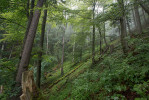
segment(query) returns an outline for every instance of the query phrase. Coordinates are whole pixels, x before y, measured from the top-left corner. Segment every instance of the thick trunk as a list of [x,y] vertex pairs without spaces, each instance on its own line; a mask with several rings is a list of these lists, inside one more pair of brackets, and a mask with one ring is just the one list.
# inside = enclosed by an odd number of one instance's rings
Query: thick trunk
[[[131,32],[129,20],[129,18],[126,14],[126,22],[128,29],[129,34],[131,35],[132,33]],[[128,0],[126,0],[126,5],[129,6],[128,4]],[[129,14],[129,8],[127,8],[128,16]]]
[[127,54],[127,43],[125,39],[126,35],[126,29],[125,18],[124,17],[120,19],[121,33],[121,41],[123,52],[126,56]]
[[149,15],[149,8],[143,4],[142,4],[141,0],[139,0],[139,5],[143,8],[145,12]]
[[40,43],[40,47],[41,51],[40,49],[38,57],[39,61],[38,59],[37,73],[37,78],[36,83],[38,87],[39,88],[40,88],[40,84],[41,74],[41,66],[42,58],[43,50],[44,38],[45,30],[47,15],[47,10],[48,9],[44,10],[43,22],[42,23],[41,36]]
[[[27,11],[27,14],[28,22],[25,34],[23,42],[22,50],[20,54],[20,59],[21,61],[23,51],[24,49],[25,44],[26,40],[29,30],[33,16],[33,14],[34,2],[36,1],[32,0],[31,1],[31,7],[30,14],[29,16],[29,11]],[[29,8],[29,0],[28,0],[27,7],[28,9],[26,10],[29,10],[28,6]],[[20,64],[20,60],[17,67],[17,72]],[[16,76],[16,75],[15,74],[15,76]]]
[[134,8],[132,6],[132,11],[133,19],[135,27],[136,29],[137,25],[135,15]]
[[123,52],[126,56],[127,54],[127,43],[125,39],[126,35],[126,31],[127,33],[126,29],[126,25],[125,21],[126,23],[125,18],[125,13],[124,4],[123,0],[118,0],[119,5],[120,9],[121,7],[122,15],[120,19],[121,33],[121,41]]
[[94,0],[93,4],[94,2],[93,7],[93,29],[92,42],[92,64],[94,64],[95,60],[95,56],[94,58],[95,54],[95,26],[94,22],[95,12],[94,14],[95,8],[95,0]]
[[137,1],[135,0],[134,8],[135,12],[136,20],[137,25],[137,29],[139,34],[142,33],[142,27],[139,13],[138,8]]
[[[24,39],[23,44],[23,49],[25,44],[25,43],[29,30],[33,16],[33,14],[34,4],[35,0],[31,0],[31,8],[30,13],[29,15],[29,11],[27,11],[28,15],[27,13],[28,22],[27,29],[26,30]],[[28,0],[28,2],[29,2],[29,1]],[[28,4],[27,3],[27,5],[28,5]],[[29,10],[29,9],[28,8],[28,10]],[[22,52],[23,52],[23,51],[22,50]],[[22,56],[22,53],[21,54]]]
[[[32,20],[28,33],[24,47],[21,60],[19,66],[19,67],[16,78],[16,82],[18,83],[15,85],[19,87],[20,85],[21,87],[22,73],[28,69],[29,59],[30,61],[30,56],[32,49],[33,44],[36,32],[39,20],[41,12],[40,9],[36,9],[34,13],[34,15],[32,19]],[[43,1],[45,0],[39,0],[37,4],[37,8],[41,8],[43,4]]]

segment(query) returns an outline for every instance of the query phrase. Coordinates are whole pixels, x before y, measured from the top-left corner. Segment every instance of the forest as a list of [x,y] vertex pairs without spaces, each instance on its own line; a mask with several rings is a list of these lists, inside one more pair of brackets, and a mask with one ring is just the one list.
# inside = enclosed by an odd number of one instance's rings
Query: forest
[[0,100],[149,100],[149,0],[0,0]]

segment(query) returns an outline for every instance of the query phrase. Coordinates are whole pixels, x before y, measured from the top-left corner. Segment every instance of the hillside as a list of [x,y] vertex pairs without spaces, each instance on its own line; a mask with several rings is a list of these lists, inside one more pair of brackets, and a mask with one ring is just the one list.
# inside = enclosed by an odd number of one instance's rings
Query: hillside
[[[149,97],[148,92],[149,94],[149,59],[148,61],[149,55],[149,28],[147,28],[142,35],[133,35],[129,42],[129,52],[127,57],[122,54],[121,48],[120,46],[116,47],[112,53],[109,51],[104,54],[101,58],[97,52],[96,56],[96,58],[100,57],[100,61],[97,59],[98,62],[94,65],[92,65],[91,60],[90,58],[80,63],[75,66],[73,66],[69,63],[65,65],[67,70],[68,69],[74,69],[70,71],[66,71],[64,72],[69,72],[64,76],[60,78],[56,78],[55,77],[60,74],[57,74],[60,72],[57,72],[51,76],[50,75],[48,80],[52,83],[51,84],[47,84],[44,86],[43,84],[43,94],[46,99],[47,100],[101,100],[105,100],[109,99],[116,100],[126,100],[124,99],[131,100],[147,100]],[[55,78],[55,79],[54,81],[51,79]]]

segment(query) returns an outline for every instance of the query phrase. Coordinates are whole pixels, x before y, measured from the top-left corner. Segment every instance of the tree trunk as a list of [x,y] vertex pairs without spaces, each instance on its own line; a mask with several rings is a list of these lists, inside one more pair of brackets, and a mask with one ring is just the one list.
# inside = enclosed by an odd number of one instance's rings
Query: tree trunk
[[[21,86],[22,74],[24,71],[28,70],[29,60],[30,60],[30,56],[32,49],[33,44],[36,32],[39,20],[41,12],[41,11],[40,9],[36,9],[34,13],[34,15],[32,19],[32,20],[28,33],[24,47],[21,60],[19,66],[19,67],[16,78],[16,86],[19,87]],[[43,5],[43,1],[45,0],[39,0],[37,4],[37,8],[41,8]]]
[[148,21],[147,21],[144,10],[142,8],[142,12],[144,19],[145,24],[147,24]]
[[48,40],[49,42],[48,34],[50,31],[50,29],[47,33],[47,39],[46,37],[47,41],[46,46],[47,50],[46,48],[46,54],[48,55],[49,46],[47,45],[49,45]]
[[100,56],[102,53],[102,37],[101,30],[102,29],[98,28],[100,36]]
[[119,5],[120,9],[121,7],[122,15],[120,19],[121,33],[121,41],[123,52],[126,56],[127,54],[127,43],[125,39],[126,35],[126,31],[127,33],[126,29],[126,25],[125,21],[126,23],[125,18],[125,13],[124,4],[123,0],[118,0]]
[[13,45],[10,52],[9,59],[11,59],[12,54],[14,46],[15,45]]
[[94,23],[95,15],[94,10],[95,12],[95,0],[94,0],[93,4],[94,2],[93,7],[93,29],[92,42],[92,64],[96,63],[95,62],[95,57],[94,59],[95,53],[95,24]]
[[135,14],[136,18],[137,28],[139,34],[142,33],[142,27],[139,13],[138,8],[137,1],[135,0],[134,5]]
[[130,35],[132,35],[132,33],[130,27],[129,20],[127,16],[126,17],[126,21],[128,29]]
[[149,15],[149,8],[147,7],[143,4],[142,4],[141,0],[139,0],[139,5],[143,8],[145,12]]
[[[108,45],[106,39],[105,33],[106,33],[105,23],[104,21],[103,32],[103,38],[106,45],[107,47]],[[103,8],[103,13],[105,13],[104,9],[104,5]]]
[[[37,73],[37,78],[36,83],[38,87],[39,88],[40,88],[40,84],[41,74],[41,64],[42,60],[43,48],[44,41],[45,29],[47,17],[47,9],[46,9],[45,8],[44,13],[42,25],[41,34],[40,45],[40,49],[38,57],[39,61],[38,59]],[[48,7],[47,6],[47,5],[45,0],[46,8]]]
[[75,36],[74,34],[74,38],[73,51],[73,57],[72,61],[74,64],[75,56]]
[[136,19],[134,9],[132,6],[132,12],[134,23],[136,29],[137,26]]
[[[30,10],[30,14],[29,14],[29,11],[27,11],[28,25],[27,25],[27,28],[25,33],[24,41],[23,41],[23,48],[22,48],[21,56],[22,56],[23,51],[25,43],[29,30],[31,24],[33,16],[34,2],[35,2],[35,0],[31,0],[31,10]],[[28,0],[28,3],[27,6],[30,6],[28,5],[29,4],[29,0]],[[29,9],[28,10],[29,10]]]
[[64,56],[64,52],[65,40],[65,25],[64,28],[63,36],[63,40],[62,44],[63,42],[62,53],[61,66],[61,76],[65,75],[64,74],[63,68]]

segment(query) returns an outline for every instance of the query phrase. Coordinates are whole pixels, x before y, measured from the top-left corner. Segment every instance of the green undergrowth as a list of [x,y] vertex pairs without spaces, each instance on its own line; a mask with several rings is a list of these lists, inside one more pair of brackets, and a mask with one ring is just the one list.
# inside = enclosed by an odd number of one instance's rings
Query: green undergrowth
[[98,62],[97,64],[92,67],[91,63],[91,59],[89,59],[82,64],[78,69],[67,77],[62,80],[51,88],[47,88],[44,93],[44,95],[47,99],[48,100],[148,100],[149,98],[149,45],[149,36],[145,33],[141,35],[135,35],[128,43],[129,47],[128,56],[124,56],[121,49],[120,48],[115,50],[115,52],[107,56],[103,56],[103,60]]

